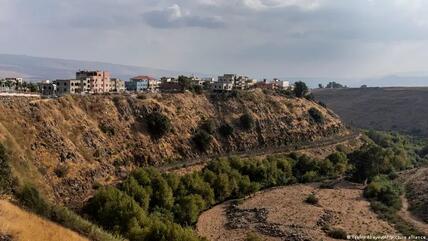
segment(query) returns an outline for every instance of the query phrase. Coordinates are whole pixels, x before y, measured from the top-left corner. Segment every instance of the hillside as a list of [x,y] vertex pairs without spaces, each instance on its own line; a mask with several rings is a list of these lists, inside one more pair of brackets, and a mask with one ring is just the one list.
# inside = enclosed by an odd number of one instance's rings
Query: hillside
[[81,237],[79,234],[75,233],[52,222],[44,219],[24,210],[5,200],[0,200],[0,240],[27,241],[56,241],[60,240],[75,241],[88,241],[88,239]]
[[367,88],[363,89],[319,89],[312,91],[317,99],[325,103],[328,107],[334,110],[348,124],[361,128],[374,129],[388,131],[392,130],[420,136],[428,137],[428,114],[428,88]]
[[[11,153],[13,169],[20,180],[35,182],[50,198],[71,206],[78,206],[89,197],[97,185],[115,182],[137,166],[154,165],[163,165],[179,161],[209,158],[215,156],[258,150],[269,150],[294,144],[305,143],[347,133],[341,122],[332,112],[306,99],[292,99],[280,96],[265,94],[261,91],[239,93],[239,97],[216,97],[205,95],[181,94],[133,96],[72,96],[49,100],[18,98],[0,98],[0,139]],[[211,142],[206,151],[200,151],[194,146],[192,139],[204,119],[213,119],[217,128],[225,123],[230,123],[234,131],[231,136],[225,137],[215,131]],[[147,116],[153,111],[161,113],[171,120],[171,131],[161,138],[152,138],[147,127]],[[250,113],[255,123],[253,127],[247,130],[241,127],[240,118],[245,113]],[[319,109],[324,117],[323,123],[316,123],[307,112],[312,108]]]

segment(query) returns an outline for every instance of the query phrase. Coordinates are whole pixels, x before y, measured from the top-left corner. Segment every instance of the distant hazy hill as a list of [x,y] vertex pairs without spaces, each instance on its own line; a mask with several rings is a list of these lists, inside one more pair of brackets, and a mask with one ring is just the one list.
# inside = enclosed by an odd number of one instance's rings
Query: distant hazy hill
[[323,101],[329,107],[342,117],[344,121],[357,127],[366,128],[371,128],[381,130],[390,130],[428,137],[428,88],[368,88],[364,89],[322,89],[314,90],[314,94],[317,99]]
[[136,75],[151,75],[157,77],[184,74],[189,74],[191,73],[173,71],[135,66],[131,66],[107,63],[86,61],[70,60],[49,58],[33,57],[29,56],[0,54],[0,77],[13,76],[21,76],[29,80],[59,79],[64,78],[73,78],[76,71],[80,69],[97,70],[107,70],[111,72],[112,76],[127,79]]

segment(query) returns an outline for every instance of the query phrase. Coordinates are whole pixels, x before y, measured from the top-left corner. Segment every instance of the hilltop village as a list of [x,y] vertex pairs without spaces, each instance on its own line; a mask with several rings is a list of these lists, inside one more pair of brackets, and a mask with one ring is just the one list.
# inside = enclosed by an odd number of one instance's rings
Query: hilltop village
[[38,92],[43,96],[53,97],[57,96],[70,95],[102,94],[107,93],[155,93],[159,92],[164,93],[178,93],[187,90],[198,92],[204,90],[216,92],[226,92],[236,90],[246,90],[255,88],[275,90],[284,90],[293,88],[288,81],[276,79],[269,81],[265,79],[261,81],[241,75],[233,74],[225,74],[215,79],[211,77],[207,78],[201,78],[193,76],[163,77],[159,79],[146,75],[142,75],[131,78],[127,81],[112,77],[108,71],[77,71],[74,79],[58,79],[53,81],[45,80],[35,84],[26,82],[21,78],[10,78],[0,79],[0,92],[19,93]]

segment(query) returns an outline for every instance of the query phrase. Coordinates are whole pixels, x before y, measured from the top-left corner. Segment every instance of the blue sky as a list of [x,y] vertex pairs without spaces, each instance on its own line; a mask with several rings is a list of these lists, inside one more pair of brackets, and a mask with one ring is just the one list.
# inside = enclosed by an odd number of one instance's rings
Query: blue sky
[[426,73],[428,50],[428,1],[420,0],[175,0],[0,0],[0,53],[7,53],[84,60],[91,60],[177,70],[208,73],[237,72],[255,76],[286,77],[300,76],[315,77],[366,78],[401,73]]

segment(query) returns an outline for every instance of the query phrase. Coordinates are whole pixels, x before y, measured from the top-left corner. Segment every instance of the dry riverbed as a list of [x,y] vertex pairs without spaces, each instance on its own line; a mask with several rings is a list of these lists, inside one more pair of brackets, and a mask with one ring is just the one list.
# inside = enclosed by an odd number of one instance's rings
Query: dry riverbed
[[[236,206],[227,203],[221,204],[203,213],[200,217],[197,224],[197,232],[210,240],[238,241],[245,240],[248,233],[254,233],[266,240],[334,240],[327,235],[323,228],[327,226],[344,230],[348,234],[355,235],[359,234],[364,235],[386,234],[393,235],[397,233],[391,225],[377,217],[375,213],[370,210],[370,204],[362,196],[363,190],[362,186],[343,182],[337,185],[332,189],[320,189],[318,184],[304,185],[296,185],[272,189],[258,193]],[[304,202],[310,193],[314,193],[319,199],[319,205],[313,205]]]

